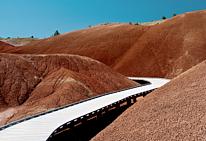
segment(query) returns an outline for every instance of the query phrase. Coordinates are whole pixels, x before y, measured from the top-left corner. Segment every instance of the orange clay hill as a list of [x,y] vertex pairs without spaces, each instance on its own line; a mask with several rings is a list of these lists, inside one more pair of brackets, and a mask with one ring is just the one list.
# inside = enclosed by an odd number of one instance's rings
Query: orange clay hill
[[47,110],[75,102],[95,96],[105,93],[131,87],[138,86],[138,84],[128,79],[120,74],[113,72],[110,68],[99,62],[89,58],[76,55],[66,55],[62,54],[50,55],[20,55],[4,54],[0,54],[0,121],[0,125],[2,125],[18,119],[38,113],[47,111]]
[[46,39],[42,39],[12,51],[14,53],[28,53],[37,54],[41,53],[45,54],[52,53],[64,53],[77,54],[90,57],[100,61],[111,67],[117,71],[128,76],[152,76],[172,78],[180,74],[195,65],[206,59],[206,11],[197,11],[195,12],[187,13],[180,15],[174,17],[158,24],[148,26],[144,25],[117,24],[101,25],[87,29],[64,34]]
[[140,100],[127,110],[116,120],[105,129],[92,139],[92,141],[118,141],[122,140],[127,141],[161,141],[180,140],[184,141],[189,140],[201,141],[205,141],[206,137],[206,70],[206,61],[205,61],[180,75],[167,84],[161,88],[151,93],[151,94]]
[[0,41],[0,53],[8,52],[10,50],[14,49],[14,46],[4,42]]
[[73,32],[64,34],[46,39],[39,40],[27,45],[17,49],[15,52],[17,53],[36,54],[49,53],[47,54],[54,53],[70,53],[77,54],[85,56],[89,56],[89,57],[100,61],[110,66],[114,65],[115,60],[118,60],[120,56],[122,56],[129,48],[135,44],[139,37],[141,37],[146,31],[149,27],[140,26],[125,24],[110,24],[106,25],[101,25],[97,26],[87,29]]

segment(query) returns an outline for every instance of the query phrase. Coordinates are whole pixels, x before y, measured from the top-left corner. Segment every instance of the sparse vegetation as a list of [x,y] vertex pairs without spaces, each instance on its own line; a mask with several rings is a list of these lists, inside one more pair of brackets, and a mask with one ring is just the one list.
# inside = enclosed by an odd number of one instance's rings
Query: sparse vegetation
[[174,13],[173,16],[174,17],[178,14]]
[[58,32],[60,31],[56,30],[53,36],[57,36],[61,34]]
[[109,25],[111,23],[108,22],[106,23],[102,24],[104,25]]
[[139,25],[139,23],[137,22],[133,25]]
[[162,18],[163,20],[167,19],[164,15]]
[[17,46],[21,46],[29,43],[33,41],[38,40],[38,38],[35,38],[33,35],[33,39],[30,35],[30,37],[24,37],[16,38],[18,37],[14,38],[9,37],[0,39],[1,41],[6,42],[13,45]]
[[33,39],[35,37],[33,36],[29,37]]

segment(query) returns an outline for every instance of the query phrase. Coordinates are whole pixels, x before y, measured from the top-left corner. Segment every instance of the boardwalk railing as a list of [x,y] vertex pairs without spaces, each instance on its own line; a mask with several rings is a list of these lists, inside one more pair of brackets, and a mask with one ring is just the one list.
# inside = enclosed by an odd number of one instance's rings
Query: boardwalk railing
[[[116,92],[107,93],[102,95],[91,98],[55,109],[50,110],[47,112],[36,115],[19,120],[11,123],[0,128],[0,140],[5,141],[20,141],[25,140],[34,141],[38,140],[39,141],[44,141],[56,134],[59,133],[65,129],[85,121],[91,118],[95,115],[96,116],[111,109],[116,108],[120,106],[125,103],[130,104],[134,103],[137,97],[146,95],[155,89],[160,87],[170,81],[169,80],[160,78],[130,78],[143,83],[143,86],[139,87],[134,87],[126,89]],[[144,82],[151,82],[147,83]]]

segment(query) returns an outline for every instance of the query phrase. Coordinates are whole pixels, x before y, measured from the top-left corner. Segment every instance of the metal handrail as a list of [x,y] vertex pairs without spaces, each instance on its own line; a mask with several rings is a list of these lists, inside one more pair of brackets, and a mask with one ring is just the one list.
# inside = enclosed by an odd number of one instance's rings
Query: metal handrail
[[40,117],[40,116],[48,114],[59,110],[67,108],[71,106],[73,106],[77,104],[78,104],[94,99],[108,95],[115,93],[124,91],[135,88],[145,86],[151,84],[150,82],[143,84],[140,86],[135,86],[123,89],[116,91],[114,91],[106,93],[96,96],[82,100],[66,105],[58,107],[59,108],[49,109],[48,111],[37,114],[23,118],[19,120],[14,121],[8,124],[4,125],[0,127],[0,131],[1,131],[7,128],[22,122],[38,117]]

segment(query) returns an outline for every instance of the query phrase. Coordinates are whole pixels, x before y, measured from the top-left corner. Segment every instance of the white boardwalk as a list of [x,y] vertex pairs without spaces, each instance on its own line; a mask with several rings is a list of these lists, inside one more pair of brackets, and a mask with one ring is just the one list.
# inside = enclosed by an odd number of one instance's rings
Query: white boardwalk
[[151,90],[158,88],[170,81],[168,79],[158,78],[133,78],[135,77],[129,79],[132,79],[149,81],[151,84],[139,87],[133,88],[119,92],[114,93],[103,96],[71,106],[65,108],[37,117],[13,125],[0,131],[0,141],[46,141],[53,131],[65,123],[92,112],[111,104],[126,98],[133,95]]

